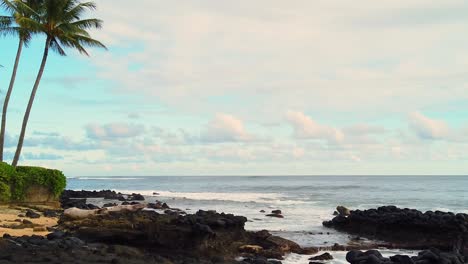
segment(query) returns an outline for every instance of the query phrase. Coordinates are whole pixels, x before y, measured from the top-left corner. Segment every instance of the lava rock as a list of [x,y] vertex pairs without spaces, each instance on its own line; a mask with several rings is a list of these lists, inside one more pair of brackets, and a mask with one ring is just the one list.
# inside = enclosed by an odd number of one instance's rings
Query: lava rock
[[348,217],[341,214],[328,221],[323,222],[323,226],[333,228],[355,235],[385,241],[393,244],[394,247],[401,245],[407,248],[438,248],[446,251],[454,249],[459,253],[461,253],[468,249],[468,215],[464,214],[455,214],[450,212],[432,211],[428,211],[424,213],[414,209],[405,208],[401,209],[394,206],[384,206],[376,209],[360,210],[353,210]]
[[309,258],[309,260],[317,261],[318,260],[332,260],[333,258],[333,257],[330,253],[326,252],[327,253],[324,253],[320,255]]
[[40,214],[37,213],[32,210],[28,209],[27,210],[25,216],[29,218],[35,219],[40,218]]
[[57,217],[58,215],[56,211],[50,210],[45,210],[43,213],[44,216],[47,217]]
[[345,216],[349,216],[351,213],[351,211],[347,208],[343,206],[337,206],[336,211],[337,211],[339,215]]

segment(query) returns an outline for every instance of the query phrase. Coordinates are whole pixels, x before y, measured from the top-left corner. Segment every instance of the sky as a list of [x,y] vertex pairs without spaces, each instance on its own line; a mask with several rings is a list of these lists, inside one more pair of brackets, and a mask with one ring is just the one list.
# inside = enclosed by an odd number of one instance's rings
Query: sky
[[[341,0],[254,0],[225,1],[211,0],[141,0],[137,2],[124,0],[97,0],[98,10],[88,15],[104,19],[104,28],[91,34],[108,46],[108,51],[90,49],[90,58],[69,50],[66,57],[51,54],[33,107],[20,163],[62,169],[67,176],[170,175],[466,175],[468,171],[468,12],[468,2],[464,0],[363,0],[359,1]],[[10,104],[7,122],[7,157],[10,161],[14,153],[21,122],[42,55],[44,39],[38,35],[23,53],[17,80]],[[11,37],[0,39],[0,89],[2,98],[8,85],[18,41]]]

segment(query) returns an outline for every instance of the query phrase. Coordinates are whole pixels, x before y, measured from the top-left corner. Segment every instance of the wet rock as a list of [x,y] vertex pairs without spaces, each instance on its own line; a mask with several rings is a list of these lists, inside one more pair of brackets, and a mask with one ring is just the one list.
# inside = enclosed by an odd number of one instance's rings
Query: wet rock
[[394,206],[384,206],[376,209],[362,210],[352,210],[349,216],[338,215],[330,221],[324,221],[323,226],[330,227],[356,235],[385,241],[392,243],[393,247],[401,248],[418,249],[434,247],[444,250],[450,250],[454,249],[458,252],[461,253],[468,249],[468,218],[466,214],[456,214],[438,211],[434,212],[430,211],[424,213],[417,210],[405,208],[401,209]]
[[330,253],[326,252],[327,253],[324,253],[320,255],[309,258],[309,260],[315,261],[320,260],[318,261],[323,260],[332,260],[333,258],[333,257]]
[[83,190],[79,191],[70,190],[66,190],[61,194],[61,199],[82,198],[100,198],[117,200],[120,195],[120,194],[110,190],[92,191],[87,191]]
[[343,206],[337,206],[336,211],[337,211],[339,215],[346,216],[350,215],[351,213],[349,209]]
[[272,214],[268,214],[265,216],[269,217],[284,218],[283,214],[282,216],[282,211],[280,210],[274,210],[270,213]]
[[268,214],[265,216],[269,217],[280,218],[284,218],[284,216],[283,215],[275,214]]
[[261,246],[255,245],[245,245],[240,247],[239,246],[239,251],[241,252],[257,254],[264,250],[263,249]]
[[128,200],[133,201],[144,201],[145,199],[143,195],[134,193],[132,194],[128,197]]
[[100,207],[92,204],[87,204],[87,209],[92,210],[100,209]]
[[112,207],[117,206],[117,203],[107,203],[103,205],[103,208]]
[[160,202],[158,201],[155,203],[149,203],[147,204],[147,208],[153,209],[157,209],[159,210],[164,209],[163,206],[164,205]]
[[269,260],[268,258],[261,256],[254,256],[256,257],[252,257],[244,258],[241,264],[243,263],[256,264],[280,264],[283,262],[276,260]]
[[267,237],[265,240],[270,243],[276,248],[280,249],[281,251],[285,253],[290,252],[295,252],[297,253],[302,251],[302,248],[296,243],[278,236],[272,236],[274,235]]
[[310,255],[317,254],[320,250],[316,247],[306,247],[302,248],[302,249],[300,253],[306,255]]
[[347,261],[352,264],[420,264],[461,264],[467,261],[463,256],[457,253],[449,252],[443,252],[437,249],[433,249],[421,251],[418,255],[412,257],[404,255],[398,255],[392,256],[388,258],[383,257],[379,251],[375,250],[371,250],[364,252],[359,251],[355,250],[347,253],[346,258]]
[[280,210],[274,210],[270,213],[275,214],[280,214],[278,215],[282,214],[282,211]]

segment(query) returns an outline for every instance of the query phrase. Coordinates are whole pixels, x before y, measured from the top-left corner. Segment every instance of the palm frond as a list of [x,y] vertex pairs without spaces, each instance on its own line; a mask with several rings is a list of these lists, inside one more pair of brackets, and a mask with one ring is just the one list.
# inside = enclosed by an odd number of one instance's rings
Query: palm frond
[[[87,11],[96,9],[96,4],[93,2],[86,2],[84,3],[80,3],[76,5],[71,7],[70,9],[66,11],[64,18],[65,21],[72,21],[73,19],[77,20],[80,19],[83,14]],[[68,0],[70,4],[75,4],[72,2],[77,2]]]
[[92,29],[98,29],[102,28],[103,21],[95,18],[81,19],[81,18],[87,11],[96,9],[96,4],[93,2],[82,2],[79,0],[44,0],[44,16],[43,20],[45,24],[44,31],[48,36],[52,37],[51,49],[64,56],[66,55],[63,48],[69,48],[74,49],[83,54],[89,56],[86,47],[106,48],[104,44],[92,38],[87,30]]
[[58,41],[57,42],[56,38],[53,38],[51,42],[50,47],[53,51],[57,52],[58,54],[62,56],[66,56],[66,53],[65,52]]
[[10,26],[14,23],[14,19],[10,16],[0,16],[0,28],[8,27]]
[[0,7],[4,9],[9,13],[14,13],[16,9],[15,8],[14,4],[11,1],[7,0],[0,0]]
[[81,29],[98,29],[102,28],[103,21],[99,19],[83,19],[85,20],[80,20],[70,23],[70,25],[75,26]]
[[19,36],[21,28],[19,27],[7,27],[3,28],[0,28],[0,36]]

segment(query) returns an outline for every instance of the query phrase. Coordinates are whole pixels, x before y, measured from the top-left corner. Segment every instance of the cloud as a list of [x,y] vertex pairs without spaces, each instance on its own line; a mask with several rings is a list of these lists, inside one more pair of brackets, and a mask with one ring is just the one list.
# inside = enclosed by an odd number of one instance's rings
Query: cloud
[[442,121],[443,120],[432,119],[424,115],[419,112],[414,112],[410,114],[410,126],[413,131],[416,132],[419,137],[423,139],[435,140],[440,139],[447,139],[450,134],[450,130],[446,122]]
[[56,132],[47,132],[39,131],[35,131],[34,130],[33,135],[40,136],[56,137],[58,137],[60,134]]
[[[460,33],[466,28],[467,18],[463,15],[468,8],[468,4],[457,0],[429,3],[425,1],[388,1],[382,3],[366,0],[357,5],[348,1],[296,1],[292,3],[282,1],[228,2],[203,1],[192,3],[185,1],[174,1],[159,3],[150,0],[142,1],[137,7],[125,1],[110,1],[100,0],[97,15],[106,21],[105,27],[95,35],[116,48],[124,48],[126,52],[98,53],[92,59],[96,64],[99,77],[116,82],[115,88],[124,93],[144,95],[150,103],[156,98],[167,105],[183,111],[212,113],[218,111],[230,113],[245,119],[255,109],[255,119],[278,115],[289,109],[302,109],[306,111],[349,112],[351,116],[376,116],[395,112],[406,113],[414,109],[422,109],[438,104],[449,104],[455,100],[468,99],[466,93],[468,77],[465,73],[468,54],[466,47],[467,37]],[[228,94],[236,98],[232,104],[209,99]],[[238,104],[247,102],[255,97],[255,102],[239,109]],[[136,10],[125,14],[117,10]],[[248,3],[249,10],[240,7]],[[136,71],[131,65],[139,65]]]
[[101,147],[96,142],[92,142],[89,140],[74,140],[60,135],[55,133],[51,133],[50,135],[38,136],[26,137],[24,145],[26,147],[35,147],[48,148],[57,150],[70,151],[86,151],[99,149]]
[[215,117],[212,121],[207,124],[204,130],[201,134],[201,141],[207,143],[239,142],[246,142],[251,141],[255,138],[245,130],[243,122],[239,119],[231,115],[219,113]]
[[63,160],[64,158],[63,156],[50,153],[25,153],[24,152],[23,157],[25,160]]
[[341,130],[324,125],[322,125],[313,120],[302,112],[292,111],[288,111],[286,115],[286,119],[293,128],[294,132],[294,137],[297,139],[314,139],[325,140],[329,142],[334,143],[340,142],[344,140],[344,135]]
[[100,140],[108,140],[126,138],[131,138],[136,137],[140,135],[144,132],[144,128],[142,125],[138,125],[121,123],[111,123],[103,125],[94,124],[90,124],[86,126],[86,132],[87,136],[91,139]]
[[354,125],[343,128],[343,132],[347,135],[354,135],[358,136],[363,135],[377,135],[386,133],[387,131],[384,126],[380,126],[365,124],[358,124]]

